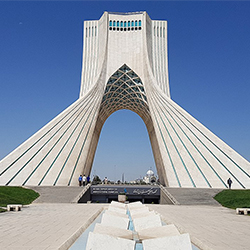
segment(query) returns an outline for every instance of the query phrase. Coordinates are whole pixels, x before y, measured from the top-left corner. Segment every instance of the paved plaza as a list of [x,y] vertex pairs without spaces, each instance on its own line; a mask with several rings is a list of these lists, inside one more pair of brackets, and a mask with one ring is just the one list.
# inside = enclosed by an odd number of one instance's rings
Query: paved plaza
[[[0,214],[0,236],[1,234],[0,243],[1,249],[38,250],[42,249],[46,250],[67,249],[75,240],[88,226],[107,205],[103,204],[67,204],[63,203],[57,204],[48,204],[43,203],[39,204],[33,204],[25,207],[19,212],[6,212]],[[218,250],[236,250],[248,250],[250,243],[249,233],[250,231],[250,216],[236,215],[234,210],[232,210],[218,206],[203,206],[193,205],[189,206],[159,205],[148,205],[148,207],[161,214],[162,218],[165,222],[175,224],[181,233],[188,232],[193,242],[205,250],[211,249]]]
[[6,212],[0,214],[0,249],[11,250],[9,249],[16,250],[16,249],[23,250],[45,250],[68,249],[80,234],[87,228],[103,209],[104,205],[94,204],[33,204],[25,207],[19,212]]
[[171,223],[175,224],[181,233],[188,232],[193,243],[204,250],[250,250],[250,239],[249,235],[250,229],[250,216],[236,215],[235,210],[230,209],[219,206],[206,206],[200,205],[190,206],[154,205],[148,205],[149,208],[152,209],[161,214],[163,220],[167,223]]

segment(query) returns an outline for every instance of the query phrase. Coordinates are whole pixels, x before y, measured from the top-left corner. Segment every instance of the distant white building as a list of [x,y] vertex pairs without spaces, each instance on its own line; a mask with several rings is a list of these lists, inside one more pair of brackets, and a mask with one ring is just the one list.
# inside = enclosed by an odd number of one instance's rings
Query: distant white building
[[153,171],[152,170],[148,170],[146,174],[146,176],[144,176],[143,180],[146,184],[155,183],[156,181],[156,177]]
[[[77,186],[79,174],[90,174],[101,130],[107,118],[116,111],[122,109],[128,109],[138,114],[144,122],[147,128],[151,143],[160,183],[170,187],[227,188],[227,179],[231,177],[233,184],[233,188],[250,188],[250,163],[210,131],[171,99],[169,86],[168,63],[167,30],[167,21],[151,20],[146,12],[119,13],[105,12],[99,20],[84,21],[84,37],[81,85],[79,97],[75,102],[7,156],[0,163],[0,185],[12,185]],[[196,97],[190,95],[190,99]]]

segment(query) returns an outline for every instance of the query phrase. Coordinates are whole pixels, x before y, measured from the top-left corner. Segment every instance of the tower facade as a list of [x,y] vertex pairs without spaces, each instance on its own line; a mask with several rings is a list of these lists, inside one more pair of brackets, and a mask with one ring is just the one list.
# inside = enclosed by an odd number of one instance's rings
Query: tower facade
[[82,72],[81,86],[79,99],[11,153],[0,162],[0,185],[62,185],[78,185],[77,177],[81,174],[90,174],[95,153],[102,127],[108,117],[117,110],[128,109],[138,114],[143,120],[147,128],[151,143],[158,175],[161,183],[171,187],[227,188],[226,180],[230,177],[234,182],[233,188],[250,188],[250,163],[231,148],[195,119],[172,100],[170,96],[168,72],[167,37],[167,22],[151,20],[146,12],[122,13],[115,13],[105,12],[99,20],[84,22],[84,38]]

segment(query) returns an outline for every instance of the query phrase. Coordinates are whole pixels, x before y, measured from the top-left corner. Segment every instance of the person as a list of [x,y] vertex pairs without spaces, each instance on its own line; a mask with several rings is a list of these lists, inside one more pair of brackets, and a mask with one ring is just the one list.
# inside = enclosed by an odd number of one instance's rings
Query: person
[[90,183],[90,176],[88,174],[87,179],[87,184]]
[[108,184],[108,180],[107,177],[105,177],[104,182],[104,184]]
[[229,189],[231,189],[232,181],[230,178],[227,180],[227,183],[229,187]]
[[80,175],[78,179],[79,183],[79,186],[83,185],[82,184],[82,175]]
[[82,176],[83,186],[87,185],[86,184],[86,178],[85,173],[83,177]]

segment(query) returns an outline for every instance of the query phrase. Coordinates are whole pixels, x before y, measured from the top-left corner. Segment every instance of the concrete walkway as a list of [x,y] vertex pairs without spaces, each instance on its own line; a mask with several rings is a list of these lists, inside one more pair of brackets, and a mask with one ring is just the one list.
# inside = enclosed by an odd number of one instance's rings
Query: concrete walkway
[[[67,204],[63,203],[57,204],[39,204],[35,203],[24,208],[19,212],[6,212],[0,214],[0,249],[10,250],[39,250],[41,249],[46,250],[67,249],[88,226],[106,206],[105,204]],[[216,206],[198,206],[194,205],[190,206],[156,205],[148,205],[148,207],[161,214],[164,221],[168,223],[174,223],[179,229],[181,233],[186,232],[190,234],[192,242],[204,250],[250,250],[250,241],[249,233],[250,231],[250,216],[236,215],[234,210]]]
[[238,215],[235,214],[235,210],[228,209],[223,207],[198,205],[187,206],[159,205],[148,205],[149,208],[161,214],[163,220],[167,223],[171,223],[175,224],[181,233],[186,232],[190,234],[191,239],[194,244],[204,250],[250,250],[250,216]]
[[[82,192],[86,189],[86,185],[85,187],[73,186],[37,186],[33,187],[28,187],[39,193],[41,195],[33,202],[36,203],[68,203],[77,202],[83,194]],[[78,200],[74,199],[78,198]]]
[[213,197],[217,194],[223,190],[224,189],[200,188],[176,188],[162,187],[171,194],[179,204],[184,205],[202,205],[221,206]]
[[26,207],[19,212],[6,212],[0,214],[0,249],[9,250],[38,250],[42,249],[45,250],[68,249],[69,247],[83,231],[87,228],[103,209],[103,205],[95,204],[64,204],[33,204]]

